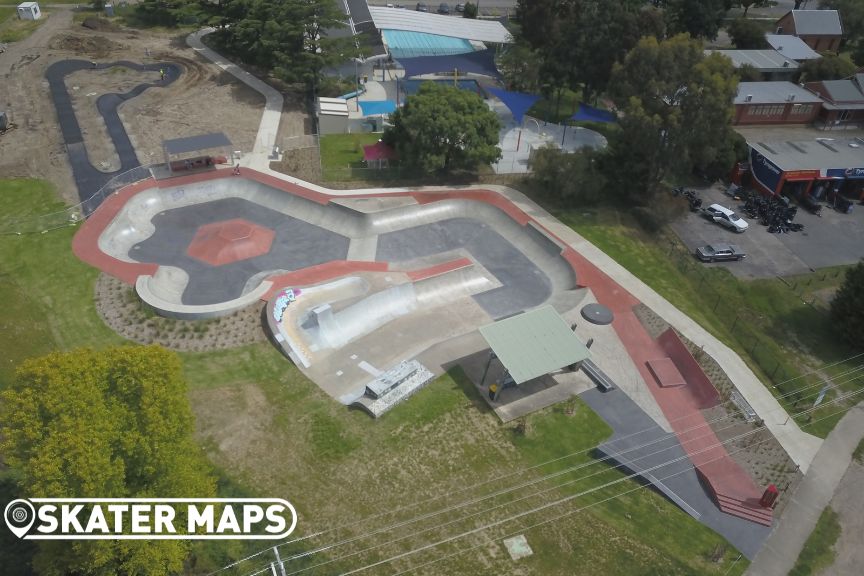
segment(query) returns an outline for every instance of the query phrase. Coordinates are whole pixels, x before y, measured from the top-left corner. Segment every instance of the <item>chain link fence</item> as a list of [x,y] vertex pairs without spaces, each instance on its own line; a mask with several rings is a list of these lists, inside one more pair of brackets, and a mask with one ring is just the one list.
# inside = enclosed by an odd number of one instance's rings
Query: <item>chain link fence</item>
[[90,216],[101,204],[107,197],[128,185],[151,177],[150,166],[139,166],[128,171],[117,175],[108,180],[99,190],[86,200],[78,204],[53,213],[0,219],[0,235],[19,235],[39,233],[45,233],[52,230],[74,225]]

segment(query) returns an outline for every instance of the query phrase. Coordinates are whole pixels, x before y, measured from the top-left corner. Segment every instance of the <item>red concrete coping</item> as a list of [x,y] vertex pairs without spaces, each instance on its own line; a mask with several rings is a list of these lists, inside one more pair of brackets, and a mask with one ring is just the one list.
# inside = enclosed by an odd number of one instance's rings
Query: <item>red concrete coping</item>
[[646,364],[658,383],[662,387],[676,387],[686,385],[687,383],[670,358],[662,358],[660,359],[647,360]]
[[290,287],[311,285],[361,272],[385,272],[389,270],[389,264],[385,262],[355,261],[332,261],[326,263],[274,276],[266,279],[274,283],[271,289],[261,296],[261,300],[267,300],[284,288]]
[[275,234],[273,230],[239,218],[225,221],[211,223],[200,227],[187,249],[187,254],[191,257],[197,259],[213,266],[220,266],[266,254],[270,251]]
[[473,266],[472,260],[466,257],[442,263],[425,268],[409,271],[405,273],[413,282],[442,275],[452,271],[468,267]]

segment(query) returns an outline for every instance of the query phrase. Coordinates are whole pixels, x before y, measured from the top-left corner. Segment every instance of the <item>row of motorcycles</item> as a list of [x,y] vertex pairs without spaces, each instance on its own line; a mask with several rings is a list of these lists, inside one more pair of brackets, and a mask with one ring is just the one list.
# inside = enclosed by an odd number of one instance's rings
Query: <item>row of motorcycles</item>
[[[768,228],[768,233],[779,233],[798,232],[804,229],[804,224],[794,222],[798,210],[797,206],[790,205],[789,199],[785,197],[766,197],[750,190],[739,193],[735,198],[745,202],[739,206],[739,210]],[[800,201],[802,207],[815,214],[820,216],[821,206],[810,201],[809,205]]]
[[683,196],[688,202],[690,211],[695,212],[699,212],[703,203],[702,199],[698,197],[697,193],[693,190],[689,190],[680,186],[673,189],[673,197]]

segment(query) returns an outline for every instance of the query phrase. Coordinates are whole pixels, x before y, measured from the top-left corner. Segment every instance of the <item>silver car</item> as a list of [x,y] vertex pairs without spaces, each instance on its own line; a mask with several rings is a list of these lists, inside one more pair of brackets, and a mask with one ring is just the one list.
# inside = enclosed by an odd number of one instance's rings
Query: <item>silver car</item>
[[739,261],[746,258],[746,254],[740,250],[739,246],[728,244],[713,244],[697,248],[694,254],[700,260],[704,262],[731,261]]

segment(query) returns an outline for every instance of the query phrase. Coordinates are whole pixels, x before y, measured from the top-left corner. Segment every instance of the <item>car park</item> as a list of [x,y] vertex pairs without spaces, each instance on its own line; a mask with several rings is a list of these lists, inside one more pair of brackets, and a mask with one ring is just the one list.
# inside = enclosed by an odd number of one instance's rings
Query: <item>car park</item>
[[746,258],[746,254],[736,245],[724,244],[717,243],[700,247],[695,250],[694,255],[700,260],[704,262],[731,261],[739,261]]
[[718,204],[713,204],[702,210],[702,215],[707,219],[739,233],[744,232],[749,226],[747,222],[730,209]]

